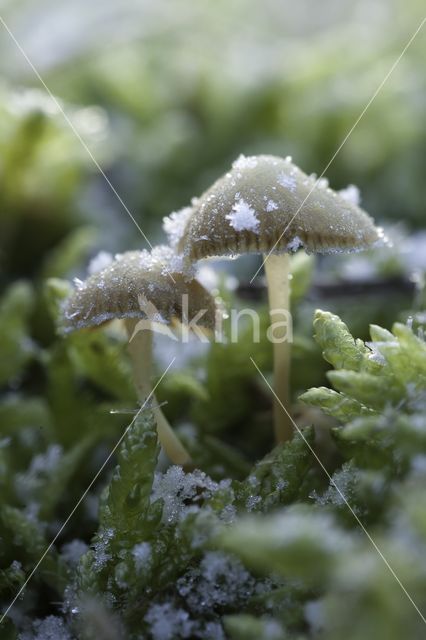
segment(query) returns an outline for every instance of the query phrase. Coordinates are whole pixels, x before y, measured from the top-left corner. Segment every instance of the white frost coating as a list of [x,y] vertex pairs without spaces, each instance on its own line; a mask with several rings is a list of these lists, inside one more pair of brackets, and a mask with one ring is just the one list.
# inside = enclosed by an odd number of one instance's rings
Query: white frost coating
[[262,500],[261,496],[251,495],[247,498],[246,503],[246,509],[249,513],[250,512],[256,509],[257,506]]
[[312,631],[316,634],[320,634],[324,630],[326,619],[323,602],[319,601],[310,601],[306,603],[304,609],[305,617]]
[[170,524],[178,521],[185,517],[188,513],[198,509],[198,504],[208,498],[220,488],[224,483],[218,484],[203,472],[197,470],[192,473],[185,473],[181,467],[177,466],[171,466],[165,474],[158,473],[155,475],[151,498],[152,504],[158,500],[163,500],[163,512],[162,521],[166,524]]
[[49,616],[42,620],[35,620],[33,623],[33,631],[31,632],[25,631],[19,635],[19,640],[73,640],[73,637],[66,627],[64,622],[61,618],[54,616]]
[[267,203],[266,210],[267,212],[271,212],[277,209],[278,209],[278,205],[274,200],[270,199]]
[[16,473],[14,480],[15,490],[22,501],[29,503],[34,500],[38,490],[46,481],[46,479],[52,476],[58,468],[62,460],[63,451],[61,446],[56,444],[51,444],[45,452],[34,456],[28,469],[24,472]]
[[378,345],[380,345],[384,343],[369,342],[365,342],[366,346],[371,350],[371,352],[368,357],[368,359],[377,363],[381,365],[385,365],[386,364],[386,360],[382,353],[379,350]]
[[249,206],[249,204],[244,199],[240,199],[233,205],[231,214],[225,215],[226,219],[230,221],[230,225],[237,231],[241,231],[246,230],[256,232],[258,231],[259,224],[259,220],[257,219],[255,210]]
[[152,553],[151,544],[147,542],[143,542],[135,545],[132,550],[132,554],[134,559],[135,567],[138,572],[150,564]]
[[78,278],[74,278],[73,281],[73,283],[76,289],[78,290],[82,290],[84,289],[86,285],[85,284],[82,280]]
[[294,237],[287,245],[287,250],[292,252],[296,252],[297,250],[303,246],[303,244],[299,236],[294,236]]
[[323,189],[327,189],[329,186],[329,182],[327,178],[323,177],[321,178],[319,178],[317,182],[317,188]]
[[233,162],[232,167],[233,169],[240,170],[255,168],[257,165],[257,158],[254,156],[249,156],[247,157],[242,154]]
[[338,191],[337,193],[345,200],[355,205],[359,206],[361,201],[360,192],[359,188],[351,183],[344,189]]
[[327,189],[329,186],[329,182],[327,178],[323,177],[317,178],[317,173],[313,173],[309,175],[310,182],[311,181],[312,182],[312,186],[315,186],[315,188],[323,189]]
[[217,607],[230,606],[238,606],[252,596],[255,588],[255,581],[239,560],[222,552],[210,551],[205,554],[198,567],[190,568],[177,582],[177,589],[180,595],[185,601],[186,605],[191,611],[198,615],[204,612],[213,610]]
[[163,218],[163,229],[168,237],[171,246],[175,248],[183,236],[185,228],[190,217],[191,217],[193,210],[191,207],[186,207],[176,212],[172,212],[169,216]]
[[109,528],[102,531],[98,536],[96,541],[93,546],[94,557],[94,561],[93,566],[96,571],[101,571],[105,566],[107,562],[111,559],[111,555],[109,552],[109,544],[114,535],[114,528]]
[[344,505],[347,500],[350,504],[353,499],[355,487],[359,484],[360,476],[359,470],[351,466],[351,463],[344,463],[341,469],[333,474],[333,482],[323,494],[316,497],[316,502],[321,505],[333,504],[338,507]]
[[[167,245],[158,245],[153,248],[151,252],[144,250],[140,251],[138,258],[138,265],[141,270],[160,272],[164,275],[168,273],[178,273],[189,277],[193,276],[191,266],[186,265],[182,254],[176,253],[174,249]],[[115,260],[119,262],[124,258],[127,259],[126,254],[116,254]]]
[[186,638],[190,637],[193,631],[193,623],[189,618],[189,614],[185,610],[176,608],[170,603],[156,604],[151,605],[144,619],[149,624],[150,634],[154,640],[173,640],[176,638]]
[[113,256],[109,253],[104,251],[100,251],[90,262],[88,266],[88,274],[92,275],[101,271],[107,267],[111,264],[113,260]]
[[184,266],[184,262],[182,254],[178,254],[172,249],[166,245],[160,245],[153,248],[150,255],[151,257],[151,264],[150,268],[155,270],[160,269],[163,274],[170,273],[183,273],[185,269]]
[[83,541],[79,539],[74,539],[68,543],[64,544],[61,549],[61,555],[70,565],[77,566],[80,559],[88,550],[87,544]]
[[296,187],[296,178],[281,171],[278,175],[277,180],[278,184],[284,188],[287,189],[292,192],[295,191]]

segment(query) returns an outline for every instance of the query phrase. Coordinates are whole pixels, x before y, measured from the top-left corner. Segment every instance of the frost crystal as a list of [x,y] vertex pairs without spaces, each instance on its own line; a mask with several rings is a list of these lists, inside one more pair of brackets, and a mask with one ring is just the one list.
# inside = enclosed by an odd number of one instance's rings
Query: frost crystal
[[135,562],[135,567],[138,572],[144,568],[150,563],[152,554],[151,544],[147,542],[143,542],[135,545],[132,550],[132,554]]
[[257,158],[254,156],[249,156],[247,157],[242,154],[232,163],[232,168],[238,170],[242,170],[251,168],[255,168],[257,165]]
[[247,498],[246,503],[246,510],[249,512],[253,511],[262,500],[261,496],[251,495]]
[[346,504],[346,501],[352,502],[353,498],[354,487],[359,483],[359,471],[351,466],[350,463],[345,463],[339,471],[335,472],[329,487],[322,495],[316,498],[316,502],[321,505],[332,504],[336,506],[341,506]]
[[327,189],[329,186],[329,182],[327,178],[323,177],[317,180],[317,188],[323,189]]
[[90,262],[88,266],[88,272],[90,276],[101,271],[110,265],[113,260],[113,256],[109,253],[104,251],[100,251]]
[[169,216],[163,218],[163,228],[167,236],[172,247],[176,247],[183,236],[186,225],[193,211],[191,207],[186,207],[176,212],[172,212]]
[[82,280],[78,278],[74,278],[73,281],[73,283],[76,289],[78,290],[82,290],[85,288],[85,284]]
[[361,198],[360,197],[360,192],[357,186],[351,184],[344,189],[337,192],[346,201],[358,206],[360,205]]
[[100,571],[104,568],[107,563],[111,558],[111,555],[108,550],[110,541],[114,535],[114,529],[110,528],[104,530],[99,534],[98,538],[93,547],[94,555],[94,568],[96,571]]
[[255,210],[249,206],[247,202],[243,199],[239,199],[232,207],[232,212],[225,216],[226,219],[230,221],[230,225],[237,231],[250,230],[248,231],[258,232],[259,221],[256,216]]
[[278,205],[274,200],[270,199],[267,203],[266,210],[267,212],[271,212],[277,209],[278,209]]
[[287,250],[290,251],[295,252],[300,248],[304,245],[303,244],[301,240],[298,236],[294,236],[294,237],[287,245]]
[[[163,500],[163,522],[167,524],[175,523],[183,518],[189,513],[197,508],[197,504],[212,495],[220,486],[212,480],[203,472],[197,470],[192,473],[185,473],[180,466],[171,466],[165,474],[157,473],[154,479],[151,501]],[[192,505],[188,506],[188,502],[192,502]]]
[[55,616],[50,616],[42,620],[36,620],[33,624],[33,633],[27,631],[19,635],[19,640],[74,640],[70,632],[66,629],[64,621],[60,618]]
[[324,609],[323,604],[319,601],[310,601],[306,603],[304,610],[305,612],[305,617],[312,631],[316,633],[320,633],[323,629],[325,625],[325,621]]
[[192,612],[200,614],[206,611],[210,612],[217,607],[232,606],[243,603],[252,595],[255,587],[255,580],[244,567],[239,560],[222,552],[207,552],[198,567],[190,569],[187,573],[178,580],[177,587],[180,595],[184,598],[187,605]]
[[280,186],[284,187],[290,191],[295,191],[296,187],[296,178],[281,171],[278,175],[277,180]]
[[191,636],[193,629],[193,622],[189,619],[189,615],[185,610],[176,608],[170,603],[163,604],[152,604],[144,618],[150,627],[150,635],[155,640],[172,640],[176,638],[187,638]]
[[26,503],[33,498],[39,488],[45,483],[46,479],[56,471],[62,460],[62,446],[53,444],[48,447],[45,453],[39,454],[33,457],[29,469],[24,473],[18,473],[15,477],[15,488],[20,498]]
[[[369,360],[373,361],[381,365],[385,365],[386,364],[386,360],[382,353],[381,353],[379,349],[380,343],[372,342],[365,342],[366,346],[371,350],[371,352],[368,356]],[[387,344],[389,343],[384,343]]]
[[309,175],[309,178],[311,182],[313,187],[324,190],[328,188],[329,186],[329,182],[327,178],[323,177],[317,178],[317,173],[313,173]]

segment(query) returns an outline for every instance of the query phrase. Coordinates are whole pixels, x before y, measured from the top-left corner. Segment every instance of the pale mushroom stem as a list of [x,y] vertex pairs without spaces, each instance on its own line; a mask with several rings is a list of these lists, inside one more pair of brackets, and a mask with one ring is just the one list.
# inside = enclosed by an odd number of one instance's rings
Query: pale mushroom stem
[[[284,442],[291,439],[293,435],[293,425],[289,416],[291,409],[289,387],[290,374],[291,334],[291,322],[289,296],[290,259],[288,253],[277,254],[271,254],[265,257],[264,265],[267,283],[271,325],[277,322],[273,332],[273,361],[274,389],[276,396],[274,400],[274,430],[277,443]],[[285,323],[284,313],[288,314],[287,318],[289,324]],[[281,405],[285,406],[286,412]]]
[[131,358],[134,380],[138,395],[141,402],[145,401],[149,395],[154,403],[153,411],[156,419],[158,436],[166,454],[174,464],[186,465],[192,461],[189,454],[174,432],[159,406],[156,406],[156,401],[154,395],[150,395],[152,391],[152,384],[151,380],[152,370],[153,340],[152,331],[145,328],[138,331],[134,334],[138,319],[125,319],[126,330],[129,338],[128,350]]

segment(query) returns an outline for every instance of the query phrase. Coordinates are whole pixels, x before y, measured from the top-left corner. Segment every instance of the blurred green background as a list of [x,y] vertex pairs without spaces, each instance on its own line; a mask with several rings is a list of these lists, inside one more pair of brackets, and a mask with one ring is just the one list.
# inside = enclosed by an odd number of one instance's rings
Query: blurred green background
[[[239,153],[272,153],[291,156],[307,172],[321,172],[421,21],[424,4],[417,0],[340,0],[284,2],[246,0],[206,2],[183,0],[83,2],[3,0],[0,4],[1,15],[52,93],[57,96],[69,119],[153,244],[160,239],[160,218],[188,203],[222,173]],[[24,56],[2,25],[0,32],[0,277],[2,286],[17,277],[73,274],[98,247],[112,251],[147,246],[124,209],[40,83]],[[425,91],[425,35],[419,34],[327,172],[333,187],[340,188],[355,182],[361,189],[363,205],[379,222],[401,221],[408,230],[420,229],[424,222],[426,150]],[[52,250],[68,237],[68,264],[52,267]],[[90,226],[92,232],[71,236],[81,226]]]

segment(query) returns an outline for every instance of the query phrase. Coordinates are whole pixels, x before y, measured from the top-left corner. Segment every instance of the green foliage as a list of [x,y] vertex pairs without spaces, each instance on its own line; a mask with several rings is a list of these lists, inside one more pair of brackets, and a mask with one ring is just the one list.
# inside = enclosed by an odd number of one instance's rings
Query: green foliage
[[[61,539],[50,549],[26,590],[23,601],[15,604],[36,638],[48,633],[91,640],[112,632],[116,638],[270,638],[312,638],[320,627],[330,639],[366,637],[371,626],[378,638],[398,638],[408,631],[415,638],[423,623],[378,552],[377,547],[420,608],[426,603],[426,567],[422,558],[426,533],[423,492],[425,487],[426,429],[424,414],[426,379],[424,341],[410,327],[397,322],[390,331],[371,325],[371,342],[355,340],[344,323],[334,314],[318,311],[314,321],[315,338],[333,370],[327,374],[335,389],[318,386],[301,395],[302,402],[325,412],[335,444],[325,444],[311,425],[260,458],[270,446],[271,400],[264,392],[247,360],[251,353],[265,371],[272,363],[265,343],[253,345],[248,334],[243,343],[224,342],[209,349],[206,379],[194,378],[200,359],[171,376],[158,399],[171,401],[165,407],[171,421],[181,421],[178,432],[194,457],[194,471],[165,466],[160,457],[152,408],[146,406],[130,420],[128,410],[136,406],[123,335],[117,327],[54,337],[43,347],[34,346],[32,358],[19,362],[21,375],[34,365],[43,373],[38,386],[6,391],[1,402],[0,478],[3,500],[0,513],[0,598],[4,607],[10,602],[90,483],[88,495],[75,513]],[[59,332],[61,302],[70,289],[64,281],[50,278],[41,301]],[[25,296],[6,294],[2,309],[13,310],[13,327],[26,340],[30,327]],[[45,594],[63,601],[63,614],[37,618]],[[348,628],[346,610],[341,607],[342,592],[350,610],[363,624]],[[12,638],[21,632],[10,619],[1,630]],[[311,451],[326,461],[329,479]],[[105,462],[121,435],[122,441],[112,460]],[[229,406],[232,393],[242,406]]]
[[28,336],[28,327],[29,317],[33,308],[34,300],[33,290],[29,284],[22,282],[18,282],[11,286],[4,296],[0,306],[0,348],[2,356],[0,362],[0,385],[4,385],[7,381],[20,375],[26,366],[36,353],[35,345]]
[[315,337],[323,351],[324,356],[336,369],[328,373],[328,378],[339,393],[322,388],[309,390],[299,398],[304,402],[322,408],[329,414],[339,419],[348,419],[381,411],[388,407],[395,407],[402,403],[404,410],[410,411],[422,397],[426,383],[426,346],[424,341],[415,335],[410,328],[399,323],[394,324],[391,332],[372,326],[371,331],[372,342],[365,346],[362,341],[353,339],[346,326],[338,317],[330,313],[317,311],[315,317]]
[[[259,258],[221,264],[219,296],[235,309],[253,305],[261,315],[260,342],[255,341],[249,321],[233,343],[227,323],[224,344],[213,344],[201,354],[185,344],[177,367],[162,383],[155,395],[194,459],[193,469],[171,468],[160,454],[150,406],[138,414],[123,330],[117,325],[61,336],[61,305],[75,276],[83,278],[85,261],[100,248],[113,252],[140,247],[143,241],[123,207],[123,202],[152,242],[158,241],[161,218],[203,191],[240,152],[291,154],[307,172],[322,170],[372,95],[372,79],[383,77],[383,61],[394,61],[424,9],[418,0],[396,0],[376,21],[367,3],[341,2],[331,19],[322,3],[290,16],[284,4],[266,12],[260,3],[179,3],[179,19],[159,3],[141,2],[131,15],[131,42],[120,27],[129,24],[129,9],[111,1],[87,9],[49,0],[27,15],[31,3],[5,2],[5,22],[20,26],[20,39],[48,85],[58,92],[63,109],[118,193],[121,203],[46,93],[21,86],[32,81],[8,37],[0,41],[0,63],[6,83],[0,90],[0,610],[5,611],[71,512],[72,516],[0,628],[4,640],[108,640],[251,639],[395,640],[424,637],[424,623],[406,593],[426,615],[426,384],[424,234],[409,235],[424,224],[423,52],[419,38],[413,42],[388,84],[330,168],[331,186],[359,183],[366,209],[387,226],[390,220],[403,220],[408,229],[388,229],[395,245],[360,255],[314,258],[299,252],[292,257],[292,304],[295,334],[292,349],[292,388],[295,418],[303,433],[273,449],[271,397],[251,364],[250,355],[268,377],[272,370],[272,348],[265,338],[268,319],[261,277],[248,287]],[[62,32],[65,7],[71,36],[59,44],[49,39]],[[316,312],[312,339],[311,313],[318,302],[335,313]],[[123,434],[124,440],[109,460],[109,455]]]

